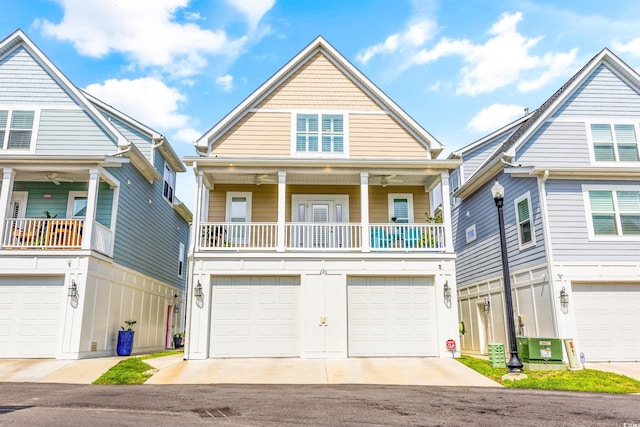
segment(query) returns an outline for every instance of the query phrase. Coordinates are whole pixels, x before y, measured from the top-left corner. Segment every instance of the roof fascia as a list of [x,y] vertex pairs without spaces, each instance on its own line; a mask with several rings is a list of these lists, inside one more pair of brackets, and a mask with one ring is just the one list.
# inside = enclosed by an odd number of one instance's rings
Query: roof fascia
[[504,162],[510,162],[512,158],[504,153],[503,153],[495,158],[480,171],[469,179],[457,190],[453,194],[454,197],[464,199],[471,195],[476,191],[490,179],[507,166]]

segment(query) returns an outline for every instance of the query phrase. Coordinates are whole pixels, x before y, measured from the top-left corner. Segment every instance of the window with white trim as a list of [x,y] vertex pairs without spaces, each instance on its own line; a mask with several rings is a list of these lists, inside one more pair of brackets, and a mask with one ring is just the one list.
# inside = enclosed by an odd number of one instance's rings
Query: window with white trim
[[616,162],[625,162],[630,161],[635,162],[640,161],[640,154],[638,150],[638,146],[636,125],[632,124],[594,124],[590,125],[593,146],[594,158],[597,162],[605,161]]
[[34,133],[35,111],[31,110],[0,110],[0,144],[3,149],[10,150],[30,150]]
[[469,243],[475,240],[476,240],[477,235],[476,234],[476,228],[475,224],[473,225],[472,225],[466,229],[466,243]]
[[86,218],[86,214],[88,203],[88,192],[84,191],[71,191],[68,193],[67,212],[67,218],[80,219]]
[[592,231],[594,236],[640,236],[640,190],[615,190],[593,189],[588,191],[589,206],[590,210]]
[[529,192],[528,192],[515,200],[516,219],[518,227],[518,240],[520,249],[535,245],[535,236],[532,216],[531,197]]
[[163,198],[172,204],[174,199],[175,183],[176,176],[175,173],[165,161],[163,179]]
[[342,154],[345,152],[345,117],[343,114],[327,113],[299,113],[295,115],[295,152],[299,154],[302,153],[312,153],[325,154],[329,153]]
[[182,277],[183,276],[184,268],[184,263],[185,245],[182,243],[180,243],[179,246],[178,267],[178,276]]
[[413,206],[413,194],[388,194],[388,210],[391,222],[398,223],[414,223]]
[[248,225],[243,225],[241,224],[251,222],[252,196],[252,192],[227,192],[226,203],[226,222],[239,223],[238,225],[231,225],[226,233],[228,238],[235,242],[244,242],[248,237]]

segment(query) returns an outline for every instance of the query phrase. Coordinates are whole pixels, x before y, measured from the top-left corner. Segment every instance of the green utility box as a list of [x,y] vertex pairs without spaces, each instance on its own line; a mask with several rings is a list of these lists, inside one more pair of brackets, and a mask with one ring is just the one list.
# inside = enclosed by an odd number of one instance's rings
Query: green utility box
[[506,367],[505,356],[505,348],[504,344],[500,343],[488,343],[489,360],[492,367]]
[[558,338],[526,337],[517,337],[516,340],[519,357],[523,362],[536,363],[543,363],[562,364],[563,355],[562,346],[562,340]]

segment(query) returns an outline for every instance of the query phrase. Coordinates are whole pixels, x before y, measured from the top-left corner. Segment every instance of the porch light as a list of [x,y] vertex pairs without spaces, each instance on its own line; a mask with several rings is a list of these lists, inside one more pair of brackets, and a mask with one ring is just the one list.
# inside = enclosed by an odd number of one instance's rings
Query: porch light
[[444,285],[443,290],[443,294],[445,305],[449,306],[451,305],[451,301],[452,293],[450,286],[448,284],[448,280]]
[[173,307],[173,311],[175,314],[179,313],[180,309],[179,304],[176,303]]
[[569,300],[569,296],[565,288],[566,287],[563,287],[560,292],[560,298],[561,308],[566,311],[568,307]]
[[483,303],[483,311],[486,315],[487,314],[490,312],[490,302],[489,298],[485,298],[484,302]]
[[68,291],[68,297],[73,298],[71,299],[76,299],[78,295],[78,287],[76,282],[72,279],[71,285],[69,286]]
[[197,284],[194,289],[194,296],[196,299],[200,299],[203,298],[204,294],[203,293],[203,289],[201,284],[199,280],[197,283]]

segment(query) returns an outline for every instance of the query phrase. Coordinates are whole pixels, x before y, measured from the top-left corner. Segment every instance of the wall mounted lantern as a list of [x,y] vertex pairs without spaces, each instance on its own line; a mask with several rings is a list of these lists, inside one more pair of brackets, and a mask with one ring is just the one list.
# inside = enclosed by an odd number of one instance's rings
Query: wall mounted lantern
[[203,288],[199,280],[197,283],[197,284],[194,289],[194,297],[198,299],[199,299],[203,298],[204,294],[203,293]]
[[484,313],[487,314],[490,312],[490,302],[489,298],[485,298],[482,308]]
[[76,282],[72,279],[71,285],[69,286],[68,291],[68,297],[70,297],[72,299],[76,299],[78,296],[78,286]]
[[452,292],[447,280],[444,285],[443,290],[443,296],[445,304],[448,308],[451,304]]
[[566,287],[563,287],[560,292],[560,301],[562,309],[565,310],[568,308],[569,300],[569,296],[565,288]]

